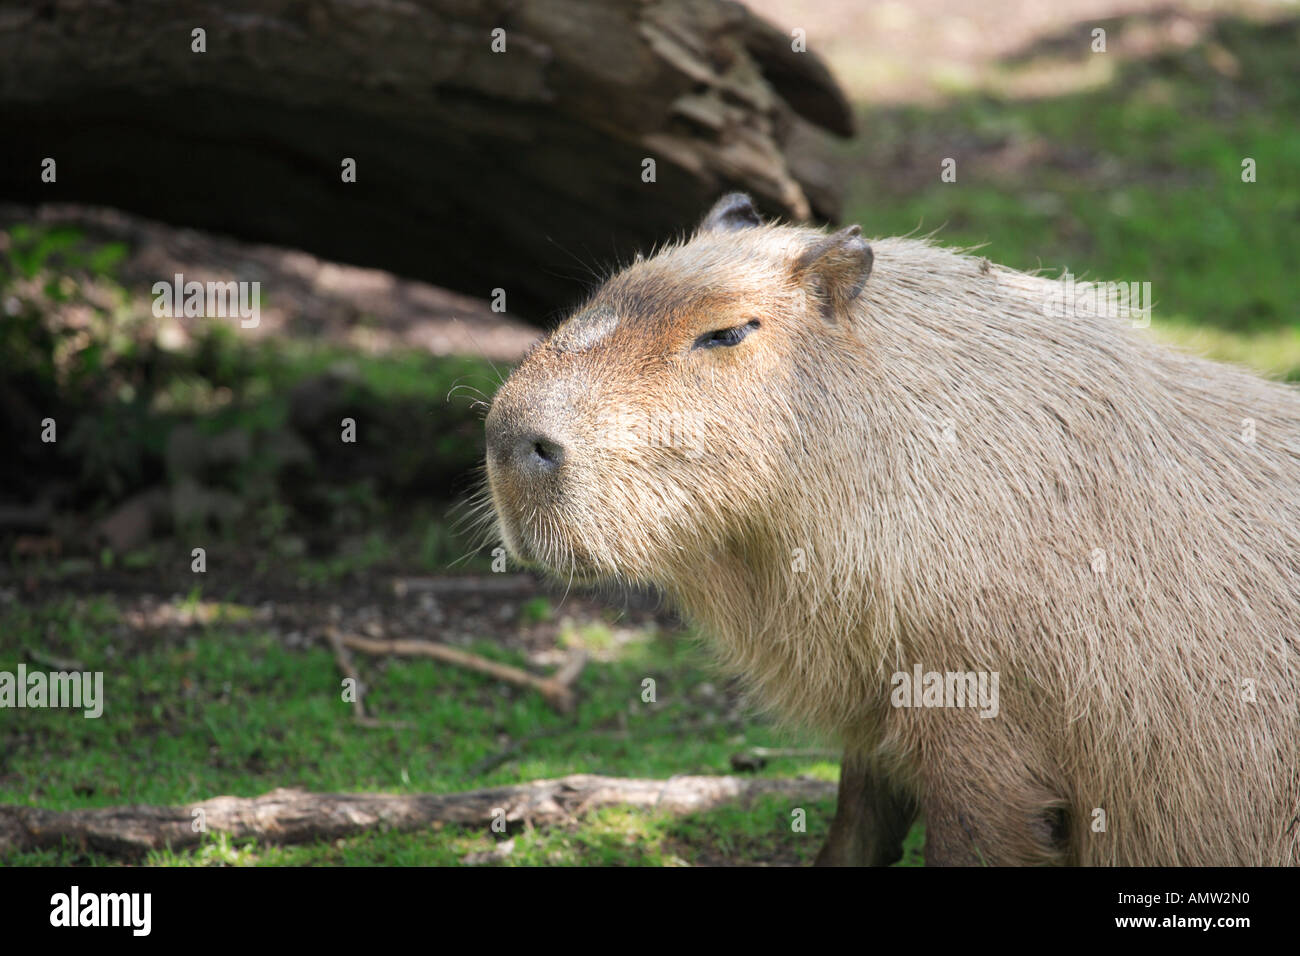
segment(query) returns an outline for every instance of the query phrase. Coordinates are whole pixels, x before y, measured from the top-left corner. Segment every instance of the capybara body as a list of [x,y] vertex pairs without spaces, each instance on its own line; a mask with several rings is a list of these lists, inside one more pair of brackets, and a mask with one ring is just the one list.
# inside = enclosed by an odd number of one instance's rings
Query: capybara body
[[[747,680],[754,701],[785,719],[831,733],[927,821],[929,863],[1287,866],[1300,858],[1300,392],[1162,347],[1111,314],[1050,314],[1060,286],[918,239],[863,240],[859,234],[761,223],[745,196],[722,199],[695,235],[619,272],[527,357],[496,396],[488,417],[488,474],[500,532],[513,554],[566,580],[618,580],[658,587],[709,636],[724,665]],[[899,706],[899,676],[915,672],[996,674],[997,706]]]

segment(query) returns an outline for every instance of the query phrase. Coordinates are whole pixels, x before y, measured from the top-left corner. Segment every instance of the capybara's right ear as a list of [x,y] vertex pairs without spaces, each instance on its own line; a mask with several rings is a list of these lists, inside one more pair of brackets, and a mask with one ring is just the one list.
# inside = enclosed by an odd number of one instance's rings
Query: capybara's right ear
[[816,242],[796,259],[793,269],[796,279],[808,286],[821,298],[825,317],[833,320],[861,291],[872,270],[874,255],[870,245],[861,235],[861,226],[853,225],[840,230]]
[[703,233],[712,232],[728,232],[762,225],[762,219],[749,196],[741,192],[734,192],[725,195],[716,202],[701,224],[699,231]]

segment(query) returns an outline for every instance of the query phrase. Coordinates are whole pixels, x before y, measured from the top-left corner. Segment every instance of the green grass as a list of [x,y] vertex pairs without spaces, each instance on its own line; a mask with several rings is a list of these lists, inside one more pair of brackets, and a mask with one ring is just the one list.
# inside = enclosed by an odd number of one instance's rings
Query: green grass
[[521,609],[521,620],[527,624],[536,624],[550,621],[554,615],[554,610],[551,600],[546,596],[540,595],[525,602]]
[[[281,786],[320,791],[449,792],[581,772],[643,777],[728,773],[730,754],[749,746],[790,746],[792,741],[757,718],[726,719],[702,651],[693,640],[646,631],[633,640],[606,646],[580,679],[581,706],[570,718],[554,714],[536,694],[502,685],[467,671],[420,660],[358,660],[372,713],[408,727],[369,729],[357,725],[340,697],[340,675],[328,650],[319,646],[295,650],[251,623],[252,608],[204,599],[197,590],[181,602],[201,623],[167,637],[134,627],[111,599],[61,600],[30,608],[10,605],[0,615],[0,670],[13,671],[28,650],[78,660],[84,669],[104,672],[105,709],[99,720],[57,709],[0,711],[0,801],[59,809],[138,803],[179,804],[226,794],[253,796]],[[683,820],[629,811],[603,811],[576,827],[518,834],[507,863],[579,862],[658,865],[696,859],[758,862],[811,860],[833,813],[833,801],[809,807],[807,833],[791,833],[789,807],[768,799]],[[194,852],[154,854],[154,863],[450,863],[491,848],[492,833],[451,829],[411,835],[375,834],[318,846],[291,848],[235,846],[215,837]],[[773,760],[763,774],[834,779],[836,767],[822,759]],[[18,854],[9,864],[111,862],[71,847],[59,852]],[[524,667],[523,657],[486,640],[470,648],[485,657]],[[513,757],[487,769],[481,763],[518,740],[524,743]],[[641,681],[656,680],[657,703],[641,702]]]

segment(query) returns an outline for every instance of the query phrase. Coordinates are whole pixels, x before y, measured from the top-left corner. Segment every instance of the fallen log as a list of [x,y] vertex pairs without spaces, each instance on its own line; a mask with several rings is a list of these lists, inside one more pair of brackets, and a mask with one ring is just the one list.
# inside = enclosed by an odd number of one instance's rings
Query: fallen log
[[[27,204],[69,201],[111,206],[173,223],[309,251],[329,259],[384,269],[489,299],[496,287],[508,290],[510,311],[539,321],[585,293],[590,271],[676,234],[728,187],[757,196],[767,213],[790,218],[835,217],[839,202],[819,160],[796,148],[814,126],[844,136],[853,130],[852,110],[824,64],[782,30],[734,3],[711,0],[417,0],[395,3],[384,0],[146,0],[134,4],[0,2],[0,104],[6,149],[0,151],[0,196]],[[642,179],[646,159],[657,164],[653,182]],[[343,179],[348,160],[355,160],[355,179]]]
[[198,846],[205,832],[279,845],[348,837],[370,829],[415,831],[436,823],[482,827],[503,816],[508,823],[541,826],[567,823],[589,811],[617,805],[678,815],[705,811],[729,802],[748,800],[764,794],[784,794],[794,805],[834,797],[836,784],[812,779],[747,779],[725,776],[681,776],[664,780],[572,775],[563,778],[449,794],[321,794],[282,788],[254,798],[221,796],[199,803],[176,806],[141,805],[61,811],[14,805],[0,805],[0,858],[17,852],[73,846],[120,858],[138,858],[152,850]]

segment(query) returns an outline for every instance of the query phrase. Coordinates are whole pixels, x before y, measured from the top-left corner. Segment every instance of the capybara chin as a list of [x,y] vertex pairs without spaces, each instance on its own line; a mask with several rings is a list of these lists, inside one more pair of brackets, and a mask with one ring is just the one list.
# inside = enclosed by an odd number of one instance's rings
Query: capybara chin
[[784,718],[841,736],[857,786],[842,785],[837,828],[881,830],[852,838],[896,844],[917,807],[927,820],[927,862],[960,864],[1281,865],[1300,863],[1300,395],[1288,387],[1159,346],[1106,308],[1060,312],[1062,285],[915,239],[864,240],[856,226],[836,232],[762,222],[746,196],[724,197],[692,237],[620,272],[528,355],[496,396],[487,419],[487,470],[500,532],[512,554],[565,580],[615,579],[658,587],[708,634],[724,664],[747,680],[754,700]]

